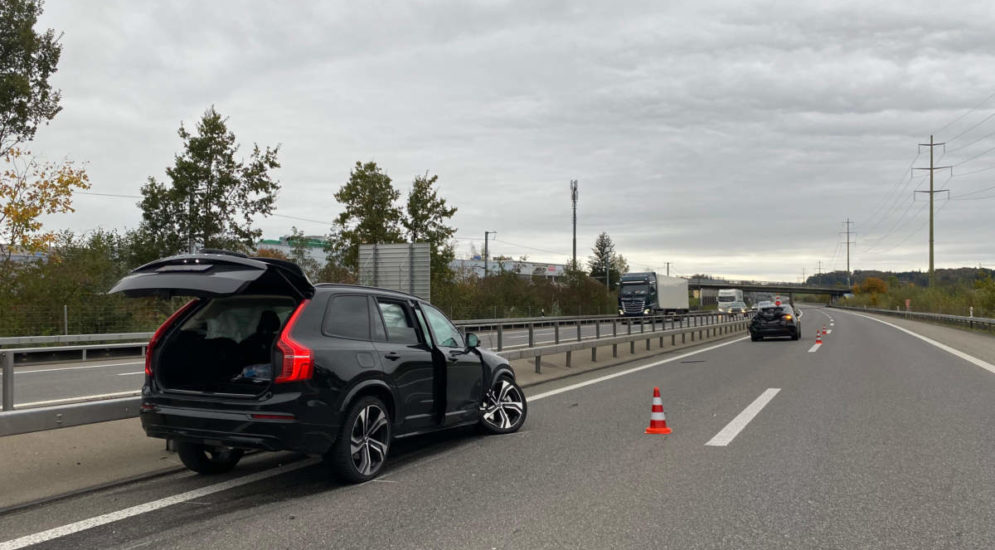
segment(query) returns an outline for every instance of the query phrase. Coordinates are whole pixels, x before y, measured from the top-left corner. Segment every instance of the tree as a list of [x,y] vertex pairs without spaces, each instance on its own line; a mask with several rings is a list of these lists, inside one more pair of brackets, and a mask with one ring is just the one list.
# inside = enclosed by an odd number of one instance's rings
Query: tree
[[606,279],[606,269],[610,280],[610,288],[616,287],[621,276],[628,271],[628,265],[624,258],[615,252],[614,242],[606,232],[602,232],[598,237],[592,250],[593,254],[588,260],[588,266],[591,277],[608,287],[609,283]]
[[450,240],[457,230],[447,225],[446,221],[454,215],[458,208],[448,206],[446,200],[438,197],[436,190],[432,187],[438,180],[437,174],[430,177],[426,176],[416,176],[407,201],[407,216],[401,221],[411,242],[429,242],[431,251],[431,271],[433,286],[451,283],[453,276],[449,265],[456,255]]
[[291,235],[287,237],[288,244],[291,246],[291,251],[289,256],[289,260],[297,264],[312,281],[317,277],[322,266],[311,254],[311,245],[313,241],[307,237],[295,227],[292,226]]
[[867,277],[860,286],[860,291],[863,293],[879,294],[887,293],[888,287],[886,283],[882,279],[875,277]]
[[266,247],[260,247],[255,251],[254,256],[258,257],[267,258],[277,259],[290,261],[288,256],[282,251],[278,249]]
[[42,231],[41,216],[74,211],[72,204],[72,195],[75,190],[85,190],[90,188],[89,180],[85,170],[69,162],[59,165],[38,162],[26,153],[15,148],[10,150],[2,157],[5,165],[0,173],[0,243],[0,282],[7,283],[12,269],[12,256],[15,251],[30,254],[41,252],[55,241],[56,233]]
[[178,134],[183,142],[183,153],[175,156],[174,165],[165,170],[171,181],[169,185],[157,182],[152,176],[142,188],[143,199],[139,204],[143,212],[143,218],[139,229],[147,260],[188,250],[198,245],[210,248],[230,248],[247,251],[252,249],[262,232],[252,227],[253,216],[272,214],[279,184],[269,173],[280,166],[277,160],[278,147],[262,150],[255,144],[248,161],[236,158],[239,147],[234,134],[227,127],[227,120],[211,106],[196,125],[196,135],[189,133],[181,123]]
[[51,29],[36,34],[34,27],[43,9],[43,2],[39,0],[4,0],[0,5],[0,155],[7,155],[15,145],[32,140],[38,126],[51,120],[61,109],[59,105],[61,93],[49,85],[49,77],[57,71],[57,66],[61,53],[60,37]]
[[395,203],[400,197],[400,192],[393,187],[390,177],[385,174],[376,163],[371,161],[366,163],[357,162],[348,180],[333,197],[343,206],[343,210],[336,219],[333,229],[336,245],[341,252],[343,266],[353,270],[358,269],[358,253],[360,244],[388,244],[404,242],[401,226],[402,220],[402,211]]

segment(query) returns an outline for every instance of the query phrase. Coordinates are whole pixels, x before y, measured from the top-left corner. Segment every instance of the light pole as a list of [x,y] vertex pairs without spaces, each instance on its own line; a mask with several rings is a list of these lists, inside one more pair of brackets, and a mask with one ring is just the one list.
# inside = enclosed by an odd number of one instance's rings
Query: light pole
[[571,195],[572,204],[573,222],[573,258],[572,269],[578,269],[577,264],[576,235],[577,218],[576,213],[577,202],[579,193],[578,192],[578,183],[576,179],[570,181]]
[[484,273],[483,278],[486,279],[488,272],[488,253],[489,235],[498,233],[495,231],[485,231],[485,236],[484,261]]

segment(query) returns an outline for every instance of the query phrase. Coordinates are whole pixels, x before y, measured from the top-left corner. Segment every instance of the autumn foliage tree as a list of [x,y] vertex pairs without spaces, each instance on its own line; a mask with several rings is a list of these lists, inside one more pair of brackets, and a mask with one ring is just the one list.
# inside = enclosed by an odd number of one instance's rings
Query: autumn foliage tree
[[2,158],[4,164],[0,173],[0,244],[0,279],[7,286],[12,269],[12,256],[15,252],[31,254],[43,251],[56,240],[56,233],[49,231],[42,231],[41,217],[50,214],[72,212],[72,193],[77,190],[86,190],[90,188],[89,179],[84,169],[68,161],[61,165],[41,162],[15,147],[9,150]]
[[859,286],[859,293],[883,294],[888,292],[888,286],[883,279],[875,277],[867,277]]

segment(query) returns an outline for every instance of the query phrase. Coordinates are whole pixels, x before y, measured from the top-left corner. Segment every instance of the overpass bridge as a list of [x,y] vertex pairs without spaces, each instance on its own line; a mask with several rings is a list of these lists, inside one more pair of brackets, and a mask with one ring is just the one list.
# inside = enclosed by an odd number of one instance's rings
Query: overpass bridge
[[779,294],[827,294],[834,298],[838,298],[853,290],[843,287],[829,287],[799,284],[777,283],[739,282],[704,280],[689,279],[688,284],[690,289],[698,290],[703,289],[739,289],[745,292],[761,292]]

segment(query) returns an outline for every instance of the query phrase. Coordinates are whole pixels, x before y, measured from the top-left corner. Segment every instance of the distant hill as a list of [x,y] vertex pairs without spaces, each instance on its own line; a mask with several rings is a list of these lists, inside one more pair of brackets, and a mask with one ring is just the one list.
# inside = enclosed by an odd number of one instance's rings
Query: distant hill
[[[995,277],[995,270],[985,268],[963,267],[950,269],[944,268],[935,270],[936,281],[938,285],[953,286],[964,284],[973,285],[974,281],[983,277],[986,272],[989,277]],[[898,272],[871,270],[855,270],[853,274],[853,282],[859,284],[869,277],[876,277],[888,282],[896,280],[902,284],[910,284],[923,287],[928,286],[928,273],[923,271],[914,271]],[[836,271],[807,277],[806,284],[826,286],[846,286],[846,271]]]

